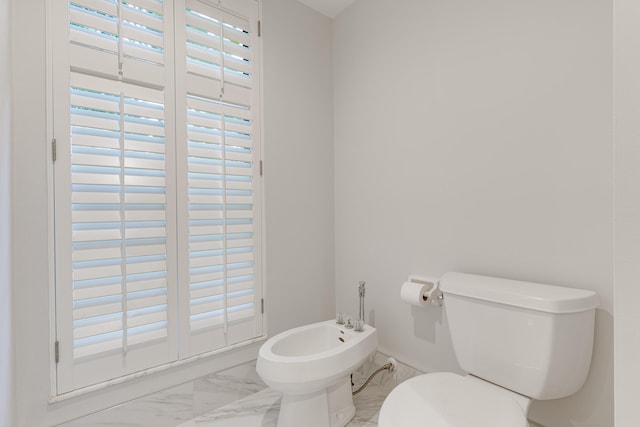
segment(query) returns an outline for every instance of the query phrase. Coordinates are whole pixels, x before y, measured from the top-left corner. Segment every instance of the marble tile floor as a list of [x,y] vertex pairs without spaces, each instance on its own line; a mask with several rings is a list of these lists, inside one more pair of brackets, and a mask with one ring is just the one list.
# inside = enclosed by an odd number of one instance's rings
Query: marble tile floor
[[[59,427],[264,427],[276,427],[280,401],[280,394],[268,388],[260,379],[255,370],[254,361],[175,387],[60,425]],[[377,417],[384,398],[397,383],[389,373],[380,373],[361,393],[353,397],[357,414],[347,426],[351,427],[368,427],[377,426]],[[383,358],[377,355],[354,374],[354,381],[358,387],[373,370],[384,363]]]
[[[219,409],[179,425],[179,427],[276,427],[281,397],[279,393],[268,388],[259,392]],[[356,408],[356,416],[346,425],[350,427],[370,427],[377,426],[377,419],[380,408],[389,390],[378,384],[370,383],[365,390],[353,397]]]
[[142,397],[115,407],[62,424],[57,427],[173,427],[260,391],[267,387],[259,378],[255,370],[255,362],[241,365],[168,389]]

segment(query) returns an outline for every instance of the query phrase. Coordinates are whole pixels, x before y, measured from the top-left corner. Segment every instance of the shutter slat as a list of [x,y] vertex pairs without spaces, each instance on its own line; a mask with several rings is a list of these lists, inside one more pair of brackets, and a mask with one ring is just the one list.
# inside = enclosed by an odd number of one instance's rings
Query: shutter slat
[[230,312],[228,316],[228,320],[230,324],[233,324],[241,321],[252,320],[255,315],[255,310],[252,304],[251,305],[242,310],[235,310]]
[[136,105],[126,104],[124,110],[125,114],[145,118],[151,119],[164,120],[164,111],[161,109],[147,107]]
[[135,0],[129,2],[140,8],[153,12],[158,15],[163,15],[163,5],[162,0]]
[[202,148],[198,148],[190,147],[189,150],[189,157],[196,157],[214,159],[222,159],[222,153],[220,149],[216,149],[215,146],[208,148],[202,144]]
[[128,291],[133,292],[146,291],[156,289],[161,289],[166,287],[166,279],[162,278],[157,278],[155,279],[140,280],[133,282],[129,282],[127,286]]
[[[224,95],[222,99],[227,102],[229,102],[243,106],[248,106],[251,104],[252,96],[252,90],[249,88],[241,86],[244,81],[237,81],[240,80],[235,78],[231,78],[226,80]],[[235,80],[235,84],[231,84],[230,82]]]
[[110,334],[106,334],[109,339],[99,340],[96,344],[76,347],[75,346],[73,354],[75,359],[92,356],[98,354],[107,353],[110,351],[121,348],[122,344],[122,338],[118,337],[112,338]]
[[223,185],[221,180],[209,179],[190,179],[189,182],[189,187],[195,189],[222,189]]
[[104,247],[100,248],[80,249],[75,249],[73,252],[73,257],[72,259],[74,262],[81,261],[108,260],[122,257],[121,256],[121,250],[120,246],[115,247]]
[[115,78],[117,78],[119,72],[118,57],[116,54],[105,51],[101,51],[74,44],[69,47],[70,51],[71,67],[75,70],[80,70],[102,75],[106,75]]
[[94,10],[103,14],[108,15],[113,17],[117,16],[117,5],[115,2],[107,0],[73,0],[73,3],[82,7],[89,9]]
[[137,256],[165,255],[166,247],[164,244],[158,244],[153,242],[148,244],[143,245],[129,246],[127,249],[127,254],[132,257]]
[[[222,86],[220,81],[219,72],[216,73],[214,69],[210,78],[201,75],[190,73],[187,76],[187,90],[189,94],[211,99],[217,99],[221,93],[221,88]],[[206,69],[202,72],[209,73],[209,69]]]
[[190,215],[190,220],[220,220],[224,218],[224,212],[222,208],[216,210],[212,209],[202,210],[193,210]]
[[150,31],[153,31],[161,33],[163,32],[163,21],[162,16],[143,10],[144,8],[137,5],[136,2],[131,2],[126,6],[122,6],[122,16],[123,20],[144,27]]
[[218,310],[222,310],[224,307],[224,301],[222,300],[215,301],[203,303],[198,303],[196,299],[192,306],[191,313],[193,315],[200,314],[208,312],[213,312]]
[[207,328],[222,327],[224,322],[224,318],[221,313],[219,315],[207,317],[206,318],[196,319],[191,321],[191,331],[198,331]]
[[204,287],[193,290],[189,293],[192,300],[196,300],[202,298],[210,297],[223,294],[225,290],[220,286],[214,286],[210,287]]
[[101,321],[99,323],[86,326],[78,326],[74,327],[74,339],[80,339],[112,332],[122,329],[122,320],[120,315],[118,317]]
[[165,186],[165,177],[156,177],[136,176],[126,175],[125,180],[125,184],[129,186],[138,186],[161,187]]
[[[193,44],[187,45],[187,55],[191,60],[188,64],[192,66],[199,64],[209,70],[209,66],[212,69],[218,69],[222,63],[222,54],[220,51],[216,51],[213,47],[204,46]],[[197,71],[192,68],[188,66],[188,71]]]
[[112,64],[112,59],[117,58],[118,50],[118,42],[117,38],[84,29],[76,29],[71,32],[71,40],[73,40],[72,50],[72,67],[82,67],[82,64],[88,63],[79,56],[82,52],[87,55],[91,55],[95,58],[99,58],[101,54],[104,55],[105,60]]
[[127,304],[127,308],[131,310],[146,308],[152,308],[158,306],[162,306],[166,305],[167,300],[166,295],[162,294],[148,297],[132,299],[128,299]]
[[134,41],[139,42],[139,44],[148,48],[157,50],[160,61],[157,63],[162,64],[163,62],[163,57],[161,49],[164,47],[164,41],[162,33],[158,32],[153,32],[130,25],[124,25],[122,33],[124,38]]
[[196,28],[201,31],[212,35],[211,37],[215,39],[215,35],[219,37],[221,30],[221,25],[220,20],[210,19],[205,18],[208,14],[205,6],[200,2],[192,0],[186,0],[187,8],[185,17],[186,21],[187,33],[189,28]]
[[202,32],[187,28],[186,35],[187,39],[187,43],[186,47],[187,51],[187,57],[191,56],[190,53],[199,46],[203,48],[218,52],[217,59],[211,62],[219,65],[221,64],[222,44],[218,37],[214,37],[210,34],[206,34]]
[[221,271],[215,271],[213,272],[207,272],[195,274],[191,274],[191,280],[195,282],[200,282],[218,280],[223,278],[225,274]]
[[223,242],[220,240],[208,240],[210,241],[205,241],[191,242],[189,246],[190,251],[194,252],[206,250],[217,250],[223,248]]
[[129,316],[128,323],[129,326],[134,327],[143,326],[166,321],[167,319],[166,310],[161,310],[163,311],[151,312],[151,313],[138,316]]
[[[117,37],[118,33],[118,22],[116,17],[112,16],[107,16],[103,14],[99,14],[94,10],[71,7],[70,9],[69,18],[72,28],[89,28],[94,30],[98,30],[97,33],[107,33]],[[103,48],[103,46],[99,45],[92,45],[98,48]]]
[[159,324],[153,329],[147,332],[143,333],[132,334],[128,335],[129,341],[129,345],[135,345],[143,343],[149,343],[158,340],[165,339],[167,336],[166,322],[165,324],[164,322]]
[[166,261],[153,261],[155,262],[134,263],[128,264],[127,269],[127,274],[136,274],[153,272],[164,271],[166,270]]
[[253,273],[253,268],[252,267],[248,268],[228,269],[228,278],[240,277],[243,276],[248,275]]
[[99,316],[121,312],[122,306],[121,301],[117,301],[104,304],[96,305],[79,308],[73,310],[73,320],[88,318],[86,317],[92,317]]
[[155,49],[147,48],[138,44],[132,43],[126,43],[123,47],[123,51],[125,56],[138,60],[143,61],[147,61],[160,68],[159,66],[162,65],[163,57],[162,52]]
[[245,253],[229,254],[227,260],[227,262],[232,263],[241,262],[252,261],[254,260],[252,252],[247,252]]
[[116,185],[120,185],[120,179],[119,175],[100,174],[92,173],[72,173],[72,184],[93,184]]
[[[87,280],[108,277],[120,276],[122,273],[120,264],[115,265],[89,268],[76,268],[74,271],[74,280]],[[74,290],[74,299],[82,299],[91,297],[92,293],[95,289],[91,288],[92,289]],[[119,285],[116,289],[116,293],[120,293],[120,288]],[[79,296],[85,294],[90,296]]]
[[222,265],[224,260],[222,256],[212,256],[210,257],[202,257],[192,258],[190,262],[190,268],[209,266],[216,265]]

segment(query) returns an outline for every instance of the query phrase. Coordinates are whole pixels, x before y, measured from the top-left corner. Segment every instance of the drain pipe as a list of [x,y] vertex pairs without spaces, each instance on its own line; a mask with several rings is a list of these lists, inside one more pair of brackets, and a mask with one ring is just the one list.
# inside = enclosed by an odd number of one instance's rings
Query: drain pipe
[[389,358],[386,364],[379,368],[371,374],[363,384],[356,390],[351,392],[353,396],[359,393],[370,383],[372,379],[382,371],[386,370],[390,372],[394,372],[396,366],[396,362],[394,358]]

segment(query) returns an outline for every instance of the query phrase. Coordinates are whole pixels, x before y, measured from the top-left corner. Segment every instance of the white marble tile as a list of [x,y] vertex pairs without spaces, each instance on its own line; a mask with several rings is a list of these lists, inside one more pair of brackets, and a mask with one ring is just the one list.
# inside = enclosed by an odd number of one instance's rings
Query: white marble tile
[[[195,419],[179,425],[179,427],[276,427],[281,397],[280,393],[270,389],[266,389],[219,409],[213,411]],[[354,397],[354,403],[356,407],[356,414],[347,427],[370,427],[377,426],[377,419],[380,408],[389,391],[380,385],[371,383],[360,393]]]
[[194,381],[194,385],[193,408],[194,416],[198,416],[206,413],[214,409],[222,407],[266,388],[266,386],[259,377],[255,369],[255,361],[250,363],[237,366],[213,375],[207,376]]
[[194,414],[192,408],[193,385],[189,383],[152,394],[118,406],[69,422],[60,425],[60,427],[110,427],[114,426],[125,427],[173,427],[178,423],[193,418]]
[[[60,427],[258,427],[276,427],[281,397],[279,393],[267,388],[257,375],[254,362],[245,364],[157,393],[152,394],[122,405],[61,425]],[[347,427],[370,427],[377,426],[378,413],[384,399],[394,386],[400,381],[419,372],[399,363],[397,372],[393,374],[385,372],[374,378],[367,387],[353,398],[357,413]],[[385,363],[388,356],[377,352],[353,376],[356,387],[364,383],[370,374]]]
[[267,388],[255,372],[255,361],[212,374],[198,379],[194,381],[152,394],[112,408],[62,424],[58,427],[174,427],[178,424],[194,418]]
[[372,382],[361,392],[354,396],[354,404],[356,407],[356,414],[348,425],[350,427],[366,427],[377,426],[378,414],[384,400],[390,391],[386,388],[378,384]]
[[226,406],[179,425],[179,427],[275,427],[278,415],[281,397],[280,393],[276,392],[271,389],[265,389]]

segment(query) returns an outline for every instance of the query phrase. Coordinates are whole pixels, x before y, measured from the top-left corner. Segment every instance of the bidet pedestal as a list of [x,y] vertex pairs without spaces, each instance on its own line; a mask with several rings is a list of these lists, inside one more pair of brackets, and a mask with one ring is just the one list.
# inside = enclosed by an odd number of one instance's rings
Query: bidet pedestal
[[350,378],[349,377],[326,389],[311,394],[301,395],[284,394],[282,399],[277,427],[343,427],[355,416],[355,407],[353,403]]

